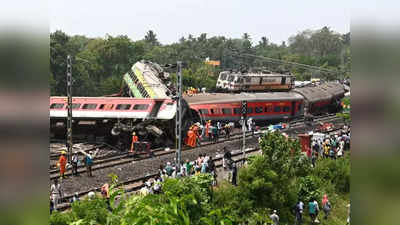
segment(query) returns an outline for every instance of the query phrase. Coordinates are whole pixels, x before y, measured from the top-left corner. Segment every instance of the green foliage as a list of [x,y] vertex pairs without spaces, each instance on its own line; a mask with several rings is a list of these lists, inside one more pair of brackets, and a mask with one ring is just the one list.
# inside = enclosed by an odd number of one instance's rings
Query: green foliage
[[55,225],[69,225],[72,221],[73,223],[74,219],[71,212],[63,213],[57,212],[53,212],[50,217],[50,224]]
[[337,160],[323,159],[319,161],[314,171],[315,176],[322,178],[324,182],[333,184],[337,192],[348,193],[350,190],[350,156],[339,158]]
[[323,191],[320,189],[322,185],[321,179],[315,176],[309,176],[311,175],[304,177],[300,177],[298,181],[297,180],[298,188],[298,197],[304,201],[307,202],[314,198],[315,199],[321,199]]
[[[324,26],[322,29],[313,31],[306,30],[295,35],[289,39],[289,45],[283,44],[279,45],[269,42],[265,36],[256,45],[248,33],[244,33],[242,38],[209,37],[204,33],[197,38],[192,35],[180,39],[178,43],[163,45],[157,40],[157,36],[154,31],[148,31],[143,39],[134,41],[123,35],[115,36],[108,35],[104,38],[90,38],[80,35],[70,36],[61,31],[56,31],[50,34],[50,68],[51,74],[50,85],[51,95],[66,95],[66,58],[69,53],[73,58],[73,77],[75,81],[73,91],[75,96],[95,96],[112,94],[118,91],[121,83],[122,77],[131,67],[134,63],[142,59],[150,60],[161,64],[174,63],[178,60],[186,62],[189,66],[183,70],[185,87],[191,86],[196,88],[205,87],[209,90],[214,90],[218,73],[223,70],[232,69],[238,69],[242,67],[265,67],[270,70],[277,71],[289,71],[300,80],[307,80],[312,77],[324,76],[329,79],[336,78],[317,71],[310,71],[297,67],[273,63],[260,59],[249,57],[240,57],[230,50],[294,62],[323,67],[339,71],[345,71],[345,77],[349,77],[351,68],[350,34],[341,35]],[[218,60],[222,63],[218,68],[204,64],[204,60],[208,57],[213,60]]]
[[72,205],[72,211],[74,215],[74,217],[78,220],[82,220],[82,224],[93,224],[93,221],[100,224],[106,224],[107,218],[109,214],[109,212],[107,209],[107,205],[105,200],[101,198],[97,197],[94,198],[89,200],[87,199],[75,202]]

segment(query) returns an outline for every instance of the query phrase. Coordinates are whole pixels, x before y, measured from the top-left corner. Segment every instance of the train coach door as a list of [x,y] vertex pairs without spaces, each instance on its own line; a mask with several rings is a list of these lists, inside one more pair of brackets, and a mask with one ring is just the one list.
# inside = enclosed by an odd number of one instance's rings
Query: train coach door
[[295,116],[296,108],[296,102],[294,101],[292,101],[291,108],[291,116],[294,117]]
[[163,101],[155,101],[155,103],[150,113],[149,117],[153,117],[151,118],[157,117],[158,113],[160,108],[163,103]]
[[282,77],[281,81],[281,85],[285,85],[286,83],[286,77]]

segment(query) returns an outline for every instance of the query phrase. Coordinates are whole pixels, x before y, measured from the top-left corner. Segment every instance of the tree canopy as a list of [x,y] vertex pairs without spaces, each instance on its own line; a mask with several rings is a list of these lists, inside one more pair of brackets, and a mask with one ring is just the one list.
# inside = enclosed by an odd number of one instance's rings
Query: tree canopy
[[[205,87],[209,90],[215,88],[215,81],[220,71],[230,69],[237,69],[245,67],[262,67],[274,71],[289,71],[294,74],[298,80],[308,79],[312,77],[324,76],[330,79],[336,78],[337,74],[329,74],[316,70],[311,70],[286,64],[272,62],[259,57],[252,57],[252,55],[265,57],[315,66],[336,71],[348,77],[351,63],[350,50],[350,33],[340,34],[326,27],[316,30],[305,30],[294,35],[280,45],[271,42],[264,36],[258,41],[254,40],[249,33],[244,32],[241,38],[232,38],[221,36],[208,37],[207,33],[203,33],[196,37],[190,34],[186,37],[181,37],[176,43],[168,44],[162,44],[158,41],[156,32],[149,30],[142,40],[132,40],[126,35],[113,36],[107,35],[103,38],[91,38],[80,35],[71,36],[59,30],[50,34],[50,81],[51,95],[66,95],[66,58],[69,53],[73,58],[73,75],[74,81],[73,92],[74,96],[95,96],[111,94],[120,90],[122,75],[128,71],[136,61],[143,59],[152,61],[161,64],[174,63],[179,60],[186,62],[187,66],[184,71],[184,86]],[[203,64],[206,58],[220,61],[220,67],[214,67]]]

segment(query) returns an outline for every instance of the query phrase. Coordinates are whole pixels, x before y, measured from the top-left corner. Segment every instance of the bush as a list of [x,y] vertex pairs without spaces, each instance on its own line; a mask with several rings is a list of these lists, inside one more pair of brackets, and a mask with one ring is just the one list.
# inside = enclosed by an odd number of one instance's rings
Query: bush
[[348,155],[344,157],[336,159],[338,160],[324,159],[318,161],[317,165],[313,173],[327,183],[330,183],[335,186],[335,189],[339,192],[344,193],[348,193],[350,190],[350,159]]
[[68,225],[74,221],[74,220],[73,216],[71,212],[62,213],[58,212],[53,212],[50,216],[50,224],[53,225]]

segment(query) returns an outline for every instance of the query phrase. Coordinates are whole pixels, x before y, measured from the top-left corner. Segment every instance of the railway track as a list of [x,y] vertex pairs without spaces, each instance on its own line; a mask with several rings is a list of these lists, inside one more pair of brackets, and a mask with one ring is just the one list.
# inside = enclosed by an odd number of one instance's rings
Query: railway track
[[[139,154],[135,157],[127,152],[123,152],[117,155],[111,157],[107,157],[95,158],[94,163],[92,167],[92,171],[98,170],[111,167],[118,166],[125,164],[130,163],[141,160],[148,159],[152,157],[159,157],[165,155],[171,154],[175,154],[176,150],[172,149],[168,151],[162,148],[160,148],[151,150],[153,156],[149,156],[147,153]],[[293,136],[305,131],[303,128],[305,128],[304,122],[303,120],[302,127],[299,123],[296,125],[290,125],[290,127],[281,131]],[[242,133],[233,133],[230,138],[220,138],[216,143],[212,142],[204,142],[200,147],[221,143],[229,141],[233,141],[242,138]],[[334,115],[333,114],[321,116],[313,120],[316,126],[318,122],[330,122],[336,120],[341,120]],[[58,169],[52,169],[49,171],[51,180],[58,179],[60,178],[59,171]],[[246,138],[254,136],[258,137],[263,133],[258,133],[246,132]],[[82,165],[78,167],[78,174],[86,173],[86,168]],[[197,148],[192,148],[184,147],[183,150],[188,151],[195,151]],[[66,171],[65,175],[69,176],[73,174],[70,168]],[[313,129],[312,125],[309,129]]]
[[[125,192],[132,192],[140,190],[144,185],[144,184],[148,179],[156,177],[158,174],[156,171],[151,173],[143,173],[143,175],[138,176],[134,177],[130,177],[120,182],[119,181],[119,185],[124,187]],[[231,153],[233,157],[236,162],[243,161],[250,155],[255,154],[259,150],[257,144],[252,148],[246,149],[246,158],[243,157],[243,152],[239,150],[236,150]],[[90,191],[97,192],[101,189],[98,187],[93,187],[83,191],[79,191],[78,194],[81,197],[87,195]],[[214,159],[215,164],[219,169],[222,165],[222,154],[218,154]],[[65,210],[70,207],[69,203],[66,203],[61,206],[60,210]],[[336,132],[342,128],[338,127],[325,133],[331,134]],[[64,197],[65,200],[72,198],[72,193]]]
[[[156,173],[152,173],[142,177],[129,179],[118,183],[118,187],[123,187],[125,193],[130,193],[138,191],[145,186],[146,181],[152,178],[155,178],[160,174]],[[240,162],[244,162],[249,156],[259,151],[259,148],[249,148],[245,150],[245,157],[242,150],[234,150],[232,153],[232,158],[236,163]],[[101,188],[94,188],[77,193],[79,197],[83,197],[90,192],[99,192]],[[223,156],[221,155],[213,159],[217,169],[222,167],[222,162]],[[70,203],[65,203],[60,206],[58,210],[64,211],[71,207]],[[69,199],[73,197],[73,195],[66,195],[63,199],[64,201]]]
[[[110,157],[103,159],[99,159],[95,158],[94,163],[92,167],[92,171],[107,168],[129,163],[136,161],[147,159],[154,157],[159,157],[164,155],[175,154],[176,149],[167,150],[160,148],[151,150],[153,156],[150,156],[146,153],[135,155],[138,157],[134,157],[134,156],[128,152],[121,153],[121,154],[116,156]],[[206,142],[199,147],[203,147],[215,144],[227,142],[236,140],[242,138],[242,134],[237,133],[233,135],[229,138],[221,138],[216,142]],[[49,171],[51,180],[58,179],[60,178],[59,171],[58,169],[53,169]],[[83,166],[78,166],[78,173],[80,174],[86,172],[86,168]],[[197,148],[188,148],[186,147],[182,149],[185,151],[195,151]],[[70,167],[65,174],[66,176],[73,175]],[[246,138],[253,136],[252,132],[246,132]]]

